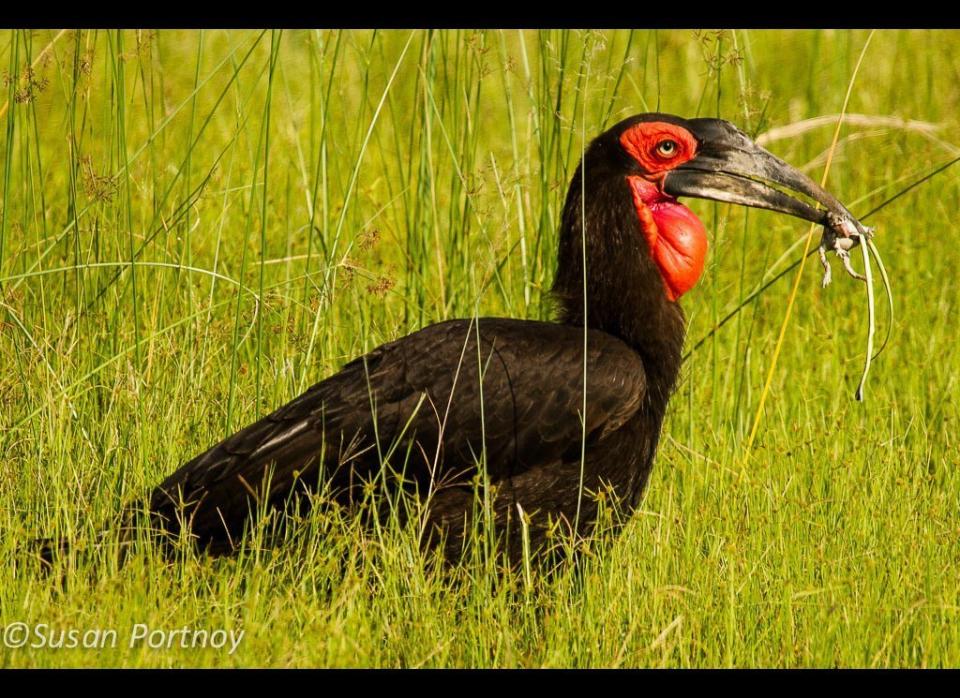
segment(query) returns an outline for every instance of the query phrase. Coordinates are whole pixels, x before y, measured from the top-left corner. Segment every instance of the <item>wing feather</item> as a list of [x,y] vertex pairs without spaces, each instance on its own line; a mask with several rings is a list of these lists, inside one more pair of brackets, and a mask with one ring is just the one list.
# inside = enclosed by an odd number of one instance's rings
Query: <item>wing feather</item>
[[476,457],[485,449],[488,478],[496,484],[538,467],[578,457],[584,432],[589,443],[601,441],[637,414],[646,398],[646,379],[641,358],[619,339],[591,329],[587,339],[587,403],[585,427],[582,420],[584,360],[582,328],[542,322],[501,319],[442,322],[382,346],[348,364],[295,399],[187,462],[154,490],[149,505],[157,524],[175,533],[183,517],[190,519],[192,532],[215,549],[220,540],[237,540],[266,476],[271,484],[265,495],[273,506],[285,501],[298,486],[315,487],[322,476],[349,494],[351,486],[376,475],[382,468],[381,457],[391,453],[390,464],[418,487],[427,488],[439,481],[467,481],[476,470]]

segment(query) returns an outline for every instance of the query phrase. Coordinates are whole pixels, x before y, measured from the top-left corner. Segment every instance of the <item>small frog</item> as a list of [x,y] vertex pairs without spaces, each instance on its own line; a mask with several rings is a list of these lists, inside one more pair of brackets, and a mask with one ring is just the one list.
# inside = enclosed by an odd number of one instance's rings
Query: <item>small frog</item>
[[874,229],[855,222],[852,218],[840,216],[832,212],[827,212],[824,221],[824,228],[818,251],[821,263],[824,269],[824,275],[821,283],[824,288],[832,282],[832,272],[827,256],[828,249],[834,251],[841,260],[844,268],[850,276],[859,280],[866,281],[866,277],[855,271],[851,264],[849,251],[861,243],[863,237],[872,237]]

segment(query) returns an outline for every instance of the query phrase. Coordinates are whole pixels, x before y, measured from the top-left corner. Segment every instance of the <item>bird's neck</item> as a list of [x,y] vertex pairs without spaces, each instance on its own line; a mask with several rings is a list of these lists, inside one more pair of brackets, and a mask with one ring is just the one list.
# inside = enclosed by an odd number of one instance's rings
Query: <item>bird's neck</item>
[[[622,177],[604,177],[602,172],[595,178],[589,177],[584,198],[579,167],[566,200],[561,225],[557,273],[552,292],[561,306],[561,322],[598,329],[618,337],[636,350],[644,362],[650,389],[648,393],[655,406],[664,407],[675,385],[680,368],[685,330],[685,320],[680,306],[668,298],[660,272],[652,258],[633,205],[627,180]],[[585,250],[587,263],[585,274],[583,262]],[[587,236],[580,235],[585,224]],[[585,197],[586,209],[581,205]]]

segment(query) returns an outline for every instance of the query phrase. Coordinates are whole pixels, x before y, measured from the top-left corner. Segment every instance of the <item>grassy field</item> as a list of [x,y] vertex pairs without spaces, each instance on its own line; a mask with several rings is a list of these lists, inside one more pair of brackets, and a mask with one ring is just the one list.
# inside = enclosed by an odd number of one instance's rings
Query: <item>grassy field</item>
[[[67,561],[51,576],[13,562],[20,543],[42,533],[90,538],[122,508],[204,447],[289,399],[355,355],[435,321],[474,314],[548,318],[558,219],[566,186],[586,139],[626,116],[644,110],[727,118],[818,180],[866,31],[626,32],[250,32],[6,32],[0,35],[0,187],[0,557],[0,666],[955,666],[960,664],[960,509],[957,319],[960,259],[953,219],[960,199],[960,166],[938,175],[869,217],[893,281],[897,313],[891,343],[872,370],[865,403],[852,400],[865,348],[866,302],[863,287],[841,274],[823,291],[815,258],[807,265],[750,459],[744,451],[796,271],[787,274],[692,353],[673,401],[644,505],[617,540],[596,540],[588,557],[552,576],[501,575],[482,561],[450,573],[421,559],[410,531],[364,529],[332,512],[315,514],[296,544],[221,561],[189,555],[170,565],[146,546],[119,567],[115,544]],[[880,31],[874,35],[855,82],[827,188],[860,216],[960,153],[960,33]],[[693,201],[711,235],[705,278],[682,302],[689,319],[688,349],[763,281],[797,258],[807,226],[784,216]],[[61,631],[115,630],[103,648],[15,647],[20,622],[37,634],[28,644],[56,644]],[[184,648],[174,629],[244,631],[237,648]],[[138,625],[166,632],[163,648],[129,640]]]

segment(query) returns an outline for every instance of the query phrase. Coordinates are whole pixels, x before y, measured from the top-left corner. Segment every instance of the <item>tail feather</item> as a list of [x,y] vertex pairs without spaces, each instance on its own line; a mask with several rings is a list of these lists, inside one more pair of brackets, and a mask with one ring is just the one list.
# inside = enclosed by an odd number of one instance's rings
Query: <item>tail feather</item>
[[43,537],[34,539],[27,547],[26,554],[40,563],[41,567],[45,569],[52,569],[54,564],[55,560],[64,558],[68,556],[71,548],[71,544],[69,539],[65,537]]
[[131,546],[136,538],[137,524],[137,514],[143,509],[127,506],[122,512],[117,523],[113,526],[105,525],[91,538],[83,538],[64,536],[46,536],[34,538],[20,549],[25,558],[35,560],[45,569],[52,569],[58,560],[68,560],[72,555],[87,554],[115,544],[118,548],[120,565],[124,562]]

